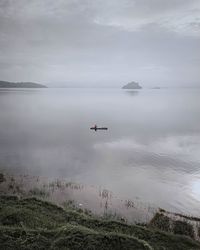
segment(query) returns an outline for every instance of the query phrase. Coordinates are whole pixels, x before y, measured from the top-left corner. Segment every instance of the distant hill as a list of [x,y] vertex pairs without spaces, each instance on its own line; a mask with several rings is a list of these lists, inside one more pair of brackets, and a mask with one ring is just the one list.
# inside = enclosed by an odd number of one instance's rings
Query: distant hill
[[4,81],[0,81],[0,88],[47,88],[46,86],[41,84],[30,82],[12,82]]
[[142,88],[139,84],[139,83],[133,81],[123,86],[122,89],[142,89]]

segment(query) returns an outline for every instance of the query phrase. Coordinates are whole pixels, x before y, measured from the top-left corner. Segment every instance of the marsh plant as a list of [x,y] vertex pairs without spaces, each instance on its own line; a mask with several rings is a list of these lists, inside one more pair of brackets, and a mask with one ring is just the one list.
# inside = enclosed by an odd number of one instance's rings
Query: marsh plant
[[125,200],[125,206],[127,209],[130,208],[134,208],[135,206],[134,202],[130,200]]
[[6,181],[5,177],[3,173],[0,173],[0,183],[2,183]]
[[36,187],[32,189],[30,189],[28,194],[32,196],[44,197],[48,197],[49,196],[49,192],[44,189],[41,189]]

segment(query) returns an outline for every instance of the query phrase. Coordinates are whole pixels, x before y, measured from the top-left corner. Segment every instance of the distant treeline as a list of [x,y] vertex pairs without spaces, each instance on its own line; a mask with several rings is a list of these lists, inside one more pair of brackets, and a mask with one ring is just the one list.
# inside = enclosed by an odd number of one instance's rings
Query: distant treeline
[[0,81],[0,88],[47,88],[46,86],[41,84],[30,82],[12,82],[4,81]]

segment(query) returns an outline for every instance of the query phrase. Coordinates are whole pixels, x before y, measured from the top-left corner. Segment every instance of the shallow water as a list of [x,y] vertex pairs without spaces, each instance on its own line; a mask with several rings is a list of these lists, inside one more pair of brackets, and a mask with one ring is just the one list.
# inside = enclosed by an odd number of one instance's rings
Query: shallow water
[[[123,199],[138,199],[172,211],[192,214],[198,216],[200,211],[200,90],[194,89],[175,89],[130,91],[114,89],[34,89],[30,90],[20,89],[1,89],[0,94],[0,166],[8,172],[59,178],[67,178],[68,180],[102,187],[112,191],[119,197]],[[108,131],[93,131],[88,128],[95,124],[109,127]]]

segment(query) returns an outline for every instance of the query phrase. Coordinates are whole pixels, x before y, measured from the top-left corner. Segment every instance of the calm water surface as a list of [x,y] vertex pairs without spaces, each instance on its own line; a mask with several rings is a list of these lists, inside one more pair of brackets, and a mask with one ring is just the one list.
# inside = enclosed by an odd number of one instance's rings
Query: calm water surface
[[[0,164],[1,168],[16,174],[20,173],[50,177],[61,177],[86,184],[105,187],[124,199],[133,199],[138,198],[142,201],[148,202],[172,211],[187,213],[195,215],[200,215],[200,90],[193,89],[155,90],[130,91],[111,89],[37,89],[33,90],[17,89],[1,89],[0,94]],[[89,129],[94,124],[107,126],[110,130],[94,132]]]

